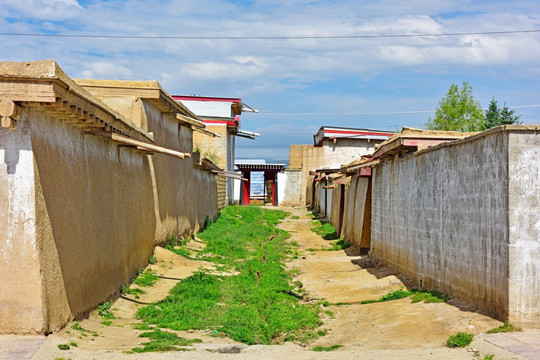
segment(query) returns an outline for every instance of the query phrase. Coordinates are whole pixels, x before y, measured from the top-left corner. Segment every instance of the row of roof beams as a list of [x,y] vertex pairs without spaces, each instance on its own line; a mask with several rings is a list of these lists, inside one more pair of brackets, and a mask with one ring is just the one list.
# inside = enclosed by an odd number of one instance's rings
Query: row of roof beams
[[[101,93],[109,95],[113,94],[130,95],[150,101],[164,113],[169,114],[178,121],[186,124],[196,131],[200,131],[212,136],[220,136],[204,129],[206,125],[183,104],[174,100],[160,85],[157,81],[121,81],[99,80],[73,80],[67,76],[54,60],[50,60],[23,63],[13,62],[0,62],[0,115],[3,127],[14,129],[20,112],[16,102],[24,102],[31,106],[41,106],[49,113],[59,113],[73,126],[85,128],[87,133],[104,136],[111,140],[129,145],[143,152],[160,152],[181,158],[190,157],[190,153],[165,148],[154,144],[154,135],[139,127],[123,115],[112,109],[96,97]],[[91,88],[92,94],[84,88]]]

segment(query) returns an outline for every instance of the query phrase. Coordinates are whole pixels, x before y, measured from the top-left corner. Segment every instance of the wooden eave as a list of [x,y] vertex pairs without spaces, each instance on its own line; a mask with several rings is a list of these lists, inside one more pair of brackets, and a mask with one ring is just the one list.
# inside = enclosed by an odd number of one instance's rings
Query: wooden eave
[[[152,141],[150,136],[140,129],[129,123],[123,116],[110,108],[78,85],[65,74],[53,60],[28,63],[0,63],[0,101],[5,102],[15,102],[24,103],[28,106],[41,106],[46,113],[55,114],[66,122],[78,127],[96,128],[141,140]],[[26,71],[21,65],[37,65],[40,71],[33,69]]]
[[40,111],[47,113],[74,127],[82,128],[85,133],[102,137],[119,144],[147,154],[156,152],[173,156],[183,159],[191,157],[190,153],[167,148],[154,144],[152,135],[129,123],[125,117],[111,109],[67,76],[53,60],[47,60],[26,63],[6,62],[0,62],[0,114],[2,118],[2,126],[13,130],[20,115],[20,104],[30,107],[39,107]]
[[[163,113],[172,115],[178,120],[190,124],[192,121],[199,122],[199,118],[183,104],[174,100],[161,86],[158,81],[125,81],[76,79],[75,82],[86,88],[92,88],[92,92],[97,96],[130,96],[143,99],[150,102]],[[183,115],[179,118],[177,115]],[[185,119],[191,119],[188,121]]]
[[433,137],[396,137],[395,139],[387,143],[382,145],[375,151],[373,155],[374,159],[378,159],[388,157],[411,150],[415,148],[421,149],[433,146],[446,142],[452,141],[461,138],[459,137],[439,137],[441,138]]

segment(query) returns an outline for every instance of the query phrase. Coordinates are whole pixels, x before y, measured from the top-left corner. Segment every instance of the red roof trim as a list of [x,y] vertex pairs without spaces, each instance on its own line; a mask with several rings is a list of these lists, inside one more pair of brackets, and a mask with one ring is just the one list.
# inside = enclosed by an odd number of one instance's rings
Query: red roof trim
[[172,95],[172,98],[175,100],[197,101],[206,101],[227,102],[237,102],[241,103],[242,102],[241,98],[232,98],[210,97],[190,96]]
[[215,125],[220,125],[235,126],[236,124],[236,122],[235,121],[223,120],[204,120],[202,121],[206,124]]
[[356,131],[336,130],[324,130],[324,134],[344,134],[365,135],[382,136],[386,136],[390,137],[394,135],[394,133],[388,133],[374,132]]

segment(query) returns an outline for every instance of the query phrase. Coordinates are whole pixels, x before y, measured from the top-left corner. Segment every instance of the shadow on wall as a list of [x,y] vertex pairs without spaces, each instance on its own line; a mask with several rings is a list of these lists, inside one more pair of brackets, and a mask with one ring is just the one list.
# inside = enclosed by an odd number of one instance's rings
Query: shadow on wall
[[[72,318],[80,316],[97,304],[112,296],[117,292],[120,285],[129,281],[133,271],[145,265],[153,250],[153,241],[156,230],[152,181],[147,156],[83,133],[78,129],[45,117],[33,122],[31,135],[34,154],[36,177],[36,202],[38,241],[42,250],[42,263],[46,268],[42,277],[49,306],[49,316],[59,316],[50,321],[53,328],[61,324],[67,307]],[[59,289],[57,284],[64,284],[65,289]],[[42,114],[33,114],[36,118]]]

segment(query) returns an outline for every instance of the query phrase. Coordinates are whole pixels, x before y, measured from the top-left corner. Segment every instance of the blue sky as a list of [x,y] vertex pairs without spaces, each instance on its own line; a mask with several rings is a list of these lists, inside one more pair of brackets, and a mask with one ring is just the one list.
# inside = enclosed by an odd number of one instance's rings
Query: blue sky
[[[470,82],[476,99],[486,108],[492,96],[510,106],[528,106],[515,108],[524,123],[540,124],[540,107],[530,106],[540,104],[540,33],[396,38],[249,40],[93,39],[0,36],[1,61],[27,61],[53,58],[73,78],[136,80],[158,80],[169,93],[241,98],[260,114],[242,114],[242,129],[260,132],[262,136],[254,141],[238,138],[237,157],[287,159],[289,144],[310,144],[317,129],[323,125],[395,130],[403,126],[422,127],[452,83]],[[362,1],[342,0],[314,1],[300,0],[278,1],[263,0],[241,1],[209,0],[153,1],[0,0],[0,33],[181,36],[309,36],[411,34],[529,30],[540,29],[540,4],[537,0],[499,1],[474,1],[404,0]]]

